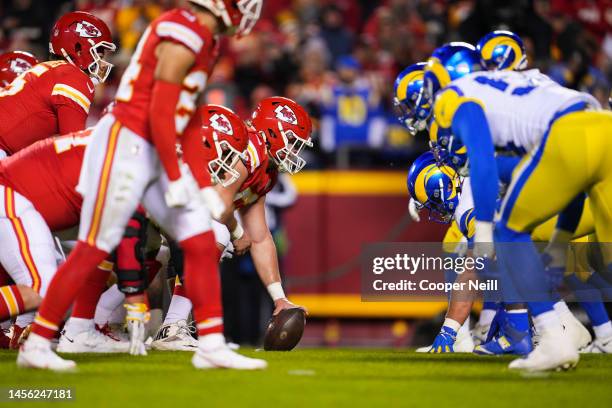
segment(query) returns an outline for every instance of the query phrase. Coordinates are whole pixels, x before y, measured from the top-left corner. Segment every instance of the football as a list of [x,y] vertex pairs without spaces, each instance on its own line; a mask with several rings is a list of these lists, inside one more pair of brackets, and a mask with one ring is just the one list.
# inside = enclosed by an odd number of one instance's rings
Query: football
[[271,318],[266,331],[264,339],[264,350],[269,351],[289,351],[296,347],[302,337],[306,322],[305,313],[303,309],[299,308],[284,309],[277,315]]

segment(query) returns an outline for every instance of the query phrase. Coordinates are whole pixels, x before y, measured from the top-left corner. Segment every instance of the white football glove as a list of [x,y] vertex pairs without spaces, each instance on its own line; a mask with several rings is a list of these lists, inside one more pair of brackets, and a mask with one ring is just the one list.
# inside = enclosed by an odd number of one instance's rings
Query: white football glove
[[494,224],[491,222],[475,221],[474,247],[473,252],[474,257],[493,258],[495,251],[494,245],[493,232]]
[[147,355],[145,344],[146,331],[145,324],[149,319],[149,313],[146,305],[141,303],[136,304],[126,304],[125,307],[127,311],[126,320],[130,343],[129,348],[129,354],[134,355]]
[[218,193],[217,193],[213,187],[206,187],[202,189],[201,188],[200,193],[201,197],[204,203],[209,210],[212,216],[215,220],[219,221],[224,212],[226,208],[225,204]]
[[411,219],[416,222],[420,222],[421,218],[420,217],[419,212],[416,201],[411,197],[409,201],[408,208]]
[[185,177],[181,176],[182,177],[174,181],[171,181],[168,183],[167,190],[165,194],[165,201],[168,207],[181,207],[187,205],[191,198],[189,182]]

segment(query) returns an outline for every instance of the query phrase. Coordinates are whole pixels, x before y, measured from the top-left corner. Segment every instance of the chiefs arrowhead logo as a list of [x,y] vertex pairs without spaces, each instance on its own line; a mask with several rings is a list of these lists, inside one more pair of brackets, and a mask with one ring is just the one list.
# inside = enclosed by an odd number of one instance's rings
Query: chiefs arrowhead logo
[[274,112],[276,113],[276,117],[281,121],[289,123],[293,125],[297,125],[297,117],[293,110],[288,106],[286,105],[280,105],[278,106],[277,106]]
[[26,71],[31,68],[32,68],[32,66],[28,61],[18,58],[14,59],[11,63],[11,67],[10,68],[14,73],[19,74]]
[[221,133],[229,135],[233,135],[233,130],[229,120],[224,114],[219,114],[215,113],[215,114],[211,116],[210,120],[212,128]]
[[94,25],[86,21],[82,21],[77,24],[75,30],[81,37],[86,38],[94,38],[101,37],[102,35],[101,31]]

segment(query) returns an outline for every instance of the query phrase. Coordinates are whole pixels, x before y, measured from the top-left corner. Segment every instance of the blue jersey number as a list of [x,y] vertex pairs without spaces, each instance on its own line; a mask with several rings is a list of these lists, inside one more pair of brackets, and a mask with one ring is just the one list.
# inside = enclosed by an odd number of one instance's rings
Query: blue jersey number
[[[495,79],[489,78],[485,76],[479,76],[473,79],[481,84],[490,86],[503,92],[507,91],[510,85],[505,81],[501,79]],[[530,86],[519,87],[513,88],[511,94],[513,95],[520,96],[527,95],[537,87],[534,85],[528,85]]]

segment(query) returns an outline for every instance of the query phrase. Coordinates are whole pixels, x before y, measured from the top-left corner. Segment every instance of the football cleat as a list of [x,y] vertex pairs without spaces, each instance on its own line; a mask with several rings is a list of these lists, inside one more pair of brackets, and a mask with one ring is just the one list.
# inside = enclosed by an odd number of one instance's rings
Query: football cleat
[[239,354],[233,351],[226,345],[224,345],[212,350],[204,350],[199,347],[192,359],[192,363],[196,369],[207,369],[222,368],[244,370],[257,370],[267,368],[267,362],[263,360],[246,357]]
[[486,342],[488,333],[489,333],[491,327],[490,323],[489,325],[482,325],[478,323],[476,323],[471,333],[473,341],[475,345],[480,345]]
[[6,334],[9,332],[8,330],[0,329],[0,349],[9,349],[11,341],[11,337],[10,337]]
[[9,348],[15,350],[19,349],[20,345],[26,340],[30,332],[31,326],[22,327],[14,323],[13,328],[13,332],[11,337],[10,344]]
[[461,329],[458,333],[457,338],[454,345],[454,353],[471,353],[474,349],[475,345],[473,340],[468,330],[465,334]]
[[136,303],[134,304],[126,304],[125,307],[127,311],[126,318],[127,326],[129,337],[129,353],[132,355],[147,355],[145,343],[146,333],[145,323],[149,320],[150,316],[147,305],[142,303]]
[[570,369],[576,366],[579,360],[579,355],[570,339],[564,338],[564,334],[562,329],[556,329],[552,328],[541,333],[540,341],[537,347],[525,357],[512,361],[509,366],[510,369],[524,370],[531,372],[553,370],[565,370]]
[[199,339],[199,346],[192,359],[192,363],[196,369],[207,369],[222,368],[244,370],[257,370],[267,368],[267,362],[263,360],[246,357],[239,354],[233,351],[229,348],[221,334],[210,334]]
[[[519,332],[510,328],[504,328],[504,331],[501,332],[490,341],[479,345],[474,348],[474,353],[480,355],[499,355],[508,354],[525,355],[530,353],[533,349],[533,345],[531,336],[529,332]],[[513,335],[508,334],[511,330]]]
[[612,336],[607,338],[601,339],[596,339],[592,341],[589,345],[583,348],[578,352],[582,353],[605,354],[612,354]]
[[67,353],[128,353],[129,343],[125,341],[120,341],[110,337],[99,331],[94,328],[76,333],[71,333],[66,330],[62,331],[57,350],[58,352]]
[[17,363],[18,367],[28,368],[47,369],[55,371],[70,371],[76,369],[76,363],[70,360],[66,360],[57,355],[52,349],[49,341],[31,333],[28,340],[21,346],[17,359]]
[[571,312],[560,312],[558,314],[562,323],[565,336],[570,339],[576,350],[579,350],[587,347],[592,342],[592,337],[589,331]]
[[128,341],[128,338],[123,329],[123,325],[110,325],[109,323],[105,323],[103,326],[96,324],[95,326],[97,330],[106,336],[116,341]]
[[195,351],[198,347],[198,342],[191,334],[195,332],[195,328],[187,324],[186,320],[181,320],[175,323],[165,324],[160,327],[151,345],[153,349],[165,351]]

